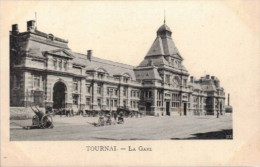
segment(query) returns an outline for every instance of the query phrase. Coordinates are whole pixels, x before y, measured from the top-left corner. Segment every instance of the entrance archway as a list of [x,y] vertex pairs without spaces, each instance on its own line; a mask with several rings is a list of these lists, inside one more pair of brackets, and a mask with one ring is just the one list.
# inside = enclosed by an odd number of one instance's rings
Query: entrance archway
[[65,108],[66,96],[66,89],[67,91],[66,85],[62,82],[59,82],[55,83],[55,84],[53,88],[53,108],[56,109],[61,108]]

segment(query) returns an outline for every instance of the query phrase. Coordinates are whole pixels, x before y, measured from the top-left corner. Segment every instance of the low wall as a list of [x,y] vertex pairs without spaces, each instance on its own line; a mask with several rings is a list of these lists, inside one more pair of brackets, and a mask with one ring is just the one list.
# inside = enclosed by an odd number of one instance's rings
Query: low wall
[[[10,107],[10,120],[20,120],[33,119],[31,118],[35,115],[34,113],[30,107]],[[43,108],[39,108],[39,109],[45,113],[45,109]]]

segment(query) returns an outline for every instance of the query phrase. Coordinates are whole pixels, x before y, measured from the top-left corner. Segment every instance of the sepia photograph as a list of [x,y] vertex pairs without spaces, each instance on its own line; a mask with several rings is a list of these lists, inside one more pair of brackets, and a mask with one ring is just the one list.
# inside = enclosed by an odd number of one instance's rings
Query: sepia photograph
[[196,79],[185,66],[184,56],[179,52],[172,36],[172,30],[166,23],[166,15],[161,19],[162,23],[154,34],[155,38],[143,59],[137,66],[130,65],[108,60],[95,56],[95,50],[88,50],[84,53],[77,53],[69,48],[69,41],[49,33],[43,32],[37,24],[37,11],[34,19],[26,22],[26,31],[19,32],[19,24],[12,24],[10,34],[10,140],[143,140],[176,139],[232,139],[232,107],[229,102],[231,97],[226,92],[217,76],[207,74]]
[[[259,113],[254,109],[259,108],[259,24],[259,0],[250,2],[238,1],[165,1],[161,2],[129,1],[77,1],[43,2],[29,1],[13,2],[1,1],[1,37],[1,94],[1,135],[9,149],[1,158],[8,164],[13,164],[8,158],[17,148],[27,160],[21,159],[21,165],[36,166],[76,165],[113,166],[113,162],[99,161],[94,157],[100,153],[108,159],[121,155],[130,158],[141,156],[145,158],[141,162],[120,160],[117,165],[143,166],[160,164],[159,162],[175,155],[179,162],[174,165],[221,165],[236,164],[247,161],[242,158],[238,162],[232,152],[237,149],[239,157],[245,152],[237,148],[245,146],[249,140],[255,147],[250,151],[256,151],[255,156],[260,155],[259,146]],[[34,162],[30,160],[41,155],[48,157],[58,152],[67,155],[76,150],[81,156],[79,162],[75,162],[74,155],[66,160],[61,159],[54,162]],[[183,156],[192,152],[196,155],[188,162],[184,162]],[[149,157],[159,155],[160,153],[168,155],[164,157],[159,157],[148,162]],[[174,160],[164,161],[161,165],[173,165]],[[34,156],[35,148],[39,148],[42,153]],[[252,155],[252,164],[259,163]],[[134,157],[129,157],[125,153],[133,153]],[[46,156],[50,146],[52,151]],[[88,163],[83,160],[87,155]],[[220,151],[227,154],[220,156]],[[213,154],[202,157],[210,152]]]

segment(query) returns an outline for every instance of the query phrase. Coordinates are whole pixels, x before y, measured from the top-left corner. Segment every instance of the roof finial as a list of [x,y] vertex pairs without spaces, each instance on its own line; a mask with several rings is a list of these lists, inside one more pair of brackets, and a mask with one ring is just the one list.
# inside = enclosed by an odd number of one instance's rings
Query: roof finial
[[165,10],[164,11],[164,25],[166,22]]
[[35,20],[36,26],[35,24],[35,29],[37,29],[37,12],[35,12]]

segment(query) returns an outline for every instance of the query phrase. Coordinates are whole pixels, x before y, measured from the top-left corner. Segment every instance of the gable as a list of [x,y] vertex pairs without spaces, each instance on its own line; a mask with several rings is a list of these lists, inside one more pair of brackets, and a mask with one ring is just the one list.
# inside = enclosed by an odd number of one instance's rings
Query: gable
[[44,52],[44,54],[49,54],[50,55],[64,58],[73,59],[74,57],[71,53],[64,49],[55,49],[57,50],[53,50]]

